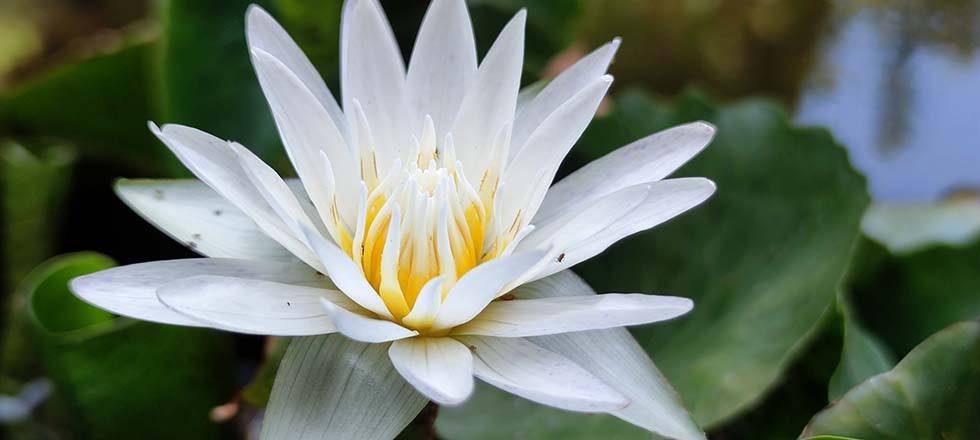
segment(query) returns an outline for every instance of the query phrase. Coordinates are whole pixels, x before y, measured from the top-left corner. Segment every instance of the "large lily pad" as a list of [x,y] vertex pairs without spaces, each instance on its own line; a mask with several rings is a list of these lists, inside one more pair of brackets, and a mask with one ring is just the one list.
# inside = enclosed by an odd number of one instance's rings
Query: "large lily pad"
[[[764,102],[745,102],[722,108],[699,96],[689,95],[670,105],[631,91],[616,99],[613,114],[592,124],[566,164],[570,170],[636,138],[677,124],[702,119],[718,125],[718,137],[707,150],[680,171],[680,175],[709,177],[718,183],[718,192],[707,204],[656,230],[629,238],[576,270],[599,292],[644,292],[689,296],[696,301],[692,314],[666,324],[635,328],[633,334],[645,346],[703,428],[710,428],[750,407],[773,386],[816,331],[823,315],[828,311],[843,276],[867,201],[864,179],[851,168],[843,151],[824,130],[795,128],[778,108]],[[571,415],[479,389],[469,404],[453,414],[471,418],[453,423],[469,423],[466,438],[542,438],[555,433],[590,438],[590,433],[602,432],[609,438],[648,438],[646,434],[612,417]],[[533,430],[519,423],[478,423],[478,419],[491,410],[495,420],[518,421],[533,413],[537,422]]]
[[969,321],[956,324],[932,336],[913,350],[891,371],[874,377],[851,390],[838,401],[815,416],[804,432],[804,437],[816,435],[833,435],[869,439],[980,439],[980,425],[976,418],[980,410],[980,322]]
[[781,374],[806,343],[837,291],[859,230],[859,221],[868,201],[864,179],[851,168],[844,151],[825,130],[794,127],[776,106],[752,100],[721,108],[695,95],[688,95],[670,108],[641,95],[629,94],[622,98],[613,116],[595,124],[578,149],[584,159],[592,159],[631,139],[686,121],[702,119],[716,123],[719,135],[703,153],[679,171],[682,176],[705,176],[716,181],[719,191],[706,205],[658,229],[626,240],[578,270],[598,292],[635,291],[693,297],[696,307],[690,315],[666,324],[635,329],[634,334],[685,400],[697,421],[706,427],[714,426],[751,406],[780,378]]
[[113,262],[101,254],[84,253],[58,257],[37,268],[25,281],[20,290],[27,296],[35,331],[35,340],[42,354],[45,369],[55,384],[55,393],[69,409],[71,429],[76,438],[171,438],[208,439],[224,437],[228,429],[211,421],[208,416],[211,408],[229,399],[235,371],[232,361],[229,335],[205,329],[168,326],[120,318],[79,301],[68,289],[67,282],[74,277],[113,266]]

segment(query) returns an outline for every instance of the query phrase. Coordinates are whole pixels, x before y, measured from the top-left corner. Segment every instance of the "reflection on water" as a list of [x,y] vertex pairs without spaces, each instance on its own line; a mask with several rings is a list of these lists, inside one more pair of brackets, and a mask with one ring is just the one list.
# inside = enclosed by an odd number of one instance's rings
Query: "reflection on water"
[[979,5],[975,0],[949,0],[945,1],[876,1],[874,7],[858,8],[842,16],[827,44],[818,69],[802,95],[797,116],[802,123],[828,126],[843,144],[849,148],[854,165],[868,176],[870,191],[875,199],[889,201],[934,200],[957,190],[980,187],[980,57],[974,56],[980,35]]

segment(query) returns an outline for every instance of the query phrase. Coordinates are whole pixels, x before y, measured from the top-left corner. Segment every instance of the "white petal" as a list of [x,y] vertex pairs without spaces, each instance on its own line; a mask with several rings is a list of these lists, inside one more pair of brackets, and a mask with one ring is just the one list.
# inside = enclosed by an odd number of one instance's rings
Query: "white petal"
[[[470,347],[474,360],[474,375],[494,386],[532,401],[566,410],[585,412],[606,412],[622,409],[630,403],[623,395],[566,357],[540,347],[522,338],[499,338],[475,336],[459,336],[459,340]],[[615,359],[610,358],[606,361],[616,363]]]
[[232,143],[233,148],[238,156],[240,166],[256,189],[290,229],[294,236],[302,238],[302,234],[297,225],[301,223],[310,228],[316,228],[298,200],[280,176],[268,165],[248,150],[240,145]]
[[[702,440],[706,438],[684,408],[677,395],[644,351],[626,329],[619,328],[579,332],[528,338],[535,344],[566,356],[626,396],[631,402],[626,408],[611,412],[615,416],[665,437],[683,440]],[[565,271],[550,277],[522,287],[512,292],[516,298],[539,298],[586,295],[594,294],[591,288],[570,271]]]
[[309,244],[322,261],[327,275],[341,291],[359,305],[386,318],[393,317],[379,295],[364,277],[363,273],[349,257],[335,245],[313,231],[303,227],[304,236]]
[[447,329],[466,322],[473,318],[489,304],[500,292],[503,287],[535,265],[546,255],[546,251],[530,251],[495,259],[482,264],[467,272],[449,292],[440,308],[433,326],[433,330]]
[[295,256],[260,230],[252,220],[239,209],[202,182],[196,179],[162,180],[141,179],[137,180],[119,179],[115,185],[116,194],[132,209],[146,220],[175,240],[206,256],[221,258],[233,258],[282,262],[299,262]]
[[524,31],[526,20],[526,11],[521,9],[504,28],[480,65],[476,77],[464,98],[451,130],[454,137],[454,144],[459,161],[463,163],[467,175],[474,176],[482,175],[487,156],[494,139],[503,128],[513,123],[523,63],[524,39]]
[[512,140],[515,149],[510,152],[511,158],[515,156],[528,138],[546,118],[576,94],[604,75],[612,59],[620,45],[620,39],[617,38],[595,50],[564,71],[551,81],[524,106],[520,106],[514,124],[514,130]]
[[528,225],[540,205],[562,161],[589,124],[612,82],[612,77],[604,76],[595,80],[591,84],[568,100],[544,120],[530,136],[508,167],[502,180],[510,187],[524,189],[505,194],[506,199],[502,203],[502,214],[505,224],[510,224],[521,213],[520,227]]
[[[678,178],[634,186],[602,198],[578,211],[571,211],[555,217],[528,235],[518,246],[518,250],[551,246],[556,257],[548,262],[529,280],[535,280],[568,268],[600,253],[616,242],[628,236],[654,227],[702,203],[714,193],[715,185],[709,180],[701,178]],[[606,202],[620,198],[624,194],[634,194],[641,188],[646,195],[639,204],[625,203],[619,205]],[[602,227],[589,227],[590,224]]]
[[577,170],[551,187],[534,219],[535,224],[568,210],[574,210],[580,206],[586,206],[596,199],[632,185],[660,180],[669,175],[705,148],[714,136],[715,128],[710,124],[703,122],[693,122],[656,133],[617,149]]
[[463,402],[472,394],[474,386],[473,375],[473,358],[469,348],[454,339],[445,337],[439,338],[418,337],[394,341],[389,350],[389,355],[396,370],[410,383],[423,394],[440,405],[456,405]]
[[335,126],[340,130],[348,144],[350,144],[346,118],[321,77],[313,65],[300,48],[270,14],[257,5],[253,4],[247,9],[246,30],[246,35],[248,43],[250,49],[258,49],[268,53],[281,62],[300,79],[305,86],[310,90],[328,113]]
[[403,318],[403,322],[407,325],[415,328],[426,327],[430,326],[434,321],[440,307],[442,299],[442,289],[444,277],[440,276],[429,280],[423,287],[419,293],[410,313]]
[[504,337],[526,337],[645,324],[675,318],[693,309],[693,302],[686,298],[640,294],[604,294],[596,295],[520,300],[494,301],[473,320],[452,330],[453,335],[478,335]]
[[319,285],[329,289],[332,285],[321,275],[306,265],[299,263],[282,263],[214,258],[202,258],[151,262],[117,267],[73,279],[70,284],[72,291],[81,299],[95,306],[117,314],[142,320],[179,325],[201,326],[206,324],[190,319],[159,303],[156,292],[160,286],[179,279],[201,275],[217,275],[279,282],[289,284]]
[[385,344],[363,344],[336,334],[323,336],[293,338],[280,365],[263,421],[260,438],[266,440],[351,439],[393,439],[409,424],[428,401],[421,395],[395,371],[387,354],[388,348]]
[[357,209],[356,187],[359,180],[357,164],[341,133],[332,121],[326,111],[309,89],[280,61],[260,49],[252,49],[253,64],[275,119],[280,134],[291,162],[324,221],[331,221],[333,217],[329,214],[333,201],[329,197],[327,189],[329,184],[319,166],[322,162],[321,151],[326,153],[333,168],[336,201],[343,220],[349,225],[353,224]]
[[464,0],[434,0],[430,4],[418,34],[409,64],[407,77],[408,89],[415,114],[421,116],[430,115],[436,129],[436,139],[443,139],[450,128],[466,91],[477,71],[476,51],[472,27]]
[[345,7],[342,27],[341,82],[344,107],[350,124],[354,124],[354,100],[358,101],[371,125],[372,136],[374,141],[378,170],[387,170],[395,159],[403,152],[407,153],[407,147],[411,141],[412,123],[422,125],[421,115],[417,121],[412,121],[406,85],[406,73],[400,51],[379,4],[373,0],[350,0]]
[[327,315],[338,331],[347,337],[361,342],[372,343],[379,343],[408,338],[418,335],[416,331],[410,330],[391,321],[373,318],[353,312],[322,299],[321,304]]
[[214,190],[233,204],[252,219],[264,233],[302,260],[313,267],[320,269],[318,261],[301,240],[297,239],[254,187],[239,165],[236,155],[228,143],[202,131],[190,127],[175,125],[166,125],[161,129],[150,123],[150,129],[181,161],[192,172]]
[[323,310],[320,300],[325,299],[347,308],[358,307],[339,291],[315,287],[292,285],[275,282],[213,275],[203,275],[178,280],[166,284],[157,289],[157,297],[165,305],[195,320],[208,323],[220,329],[253,334],[291,336],[301,336],[331,333],[337,331]]

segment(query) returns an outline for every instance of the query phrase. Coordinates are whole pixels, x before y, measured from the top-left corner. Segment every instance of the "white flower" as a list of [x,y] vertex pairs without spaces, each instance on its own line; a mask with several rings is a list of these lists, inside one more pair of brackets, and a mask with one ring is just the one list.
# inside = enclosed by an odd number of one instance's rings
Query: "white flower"
[[[642,324],[674,318],[693,308],[689,299],[639,294],[557,296],[568,292],[504,296],[519,286],[556,274],[603,251],[619,239],[655,226],[701,203],[715,191],[713,183],[703,178],[661,180],[706,146],[715,130],[705,122],[684,125],[645,138],[617,150],[551,185],[560,163],[591,120],[613,79],[604,73],[619,44],[616,39],[590,54],[518,105],[526,12],[521,11],[508,23],[479,66],[464,0],[434,0],[428,11],[407,69],[377,0],[349,0],[344,9],[341,50],[342,108],[299,48],[266,12],[253,6],[247,16],[247,35],[254,67],[299,180],[285,180],[243,146],[178,124],[149,127],[201,181],[121,182],[118,194],[148,220],[209,258],[155,262],[119,267],[75,279],[71,287],[80,298],[112,312],[145,320],[259,334],[301,336],[337,332],[360,342],[389,344],[388,357],[402,377],[434,402],[450,405],[464,401],[473,391],[473,376],[525,398],[567,410],[610,413],[655,431],[679,437],[699,436],[686,427],[652,426],[626,409],[634,398],[564,355],[523,338]],[[530,289],[554,289],[562,283],[537,282]]]

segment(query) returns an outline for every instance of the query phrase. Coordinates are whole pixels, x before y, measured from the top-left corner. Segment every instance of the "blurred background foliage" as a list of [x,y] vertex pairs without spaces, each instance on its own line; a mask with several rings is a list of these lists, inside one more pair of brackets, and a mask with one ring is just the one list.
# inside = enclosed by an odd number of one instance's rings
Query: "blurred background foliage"
[[[620,35],[625,41],[610,71],[618,80],[600,115],[563,166],[565,173],[634,139],[678,123],[703,118],[720,127],[716,142],[678,174],[709,176],[720,190],[707,205],[662,227],[626,241],[576,270],[598,291],[644,291],[694,297],[697,307],[688,317],[633,332],[674,386],[696,419],[716,439],[779,439],[823,435],[857,438],[976,438],[980,403],[980,144],[980,128],[970,110],[980,99],[980,0],[616,0],[469,0],[480,52],[485,51],[508,18],[522,6],[529,10],[524,83],[549,78],[601,43]],[[195,255],[131,213],[110,191],[116,177],[181,177],[189,174],[146,130],[146,120],[184,123],[242,142],[284,173],[291,173],[244,48],[243,17],[248,0],[6,0],[0,4],[0,290],[0,434],[8,438],[241,438],[253,435],[287,341],[157,325],[116,317],[81,303],[66,290],[70,277],[114,265]],[[612,417],[571,415],[484,387],[463,407],[424,412],[402,437],[457,439],[537,438],[648,438],[646,434]],[[261,0],[297,40],[336,92],[340,0]],[[406,57],[426,7],[426,0],[383,1]]]

